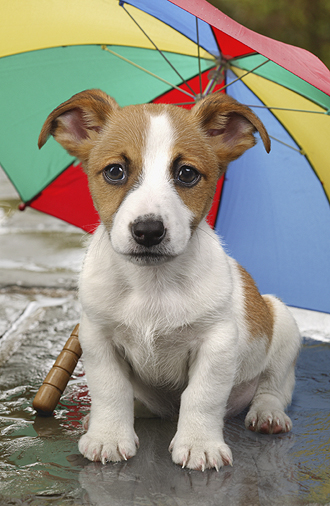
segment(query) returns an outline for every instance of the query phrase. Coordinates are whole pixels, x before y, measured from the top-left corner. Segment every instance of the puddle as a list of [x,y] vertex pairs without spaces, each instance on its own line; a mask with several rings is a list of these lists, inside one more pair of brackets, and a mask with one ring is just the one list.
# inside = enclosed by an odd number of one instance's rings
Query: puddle
[[225,430],[225,438],[232,448],[234,459],[234,468],[222,468],[219,473],[213,471],[199,472],[184,470],[173,464],[167,448],[175,432],[176,422],[137,418],[135,425],[141,443],[137,456],[127,462],[103,465],[85,460],[78,452],[77,442],[82,432],[81,420],[89,410],[90,401],[83,373],[83,365],[81,360],[53,417],[37,417],[32,408],[32,401],[39,387],[79,318],[79,310],[74,291],[54,291],[52,305],[49,291],[37,294],[26,291],[19,294],[7,294],[15,303],[9,319],[35,299],[44,309],[24,330],[20,346],[2,366],[0,378],[0,451],[2,456],[0,466],[0,504],[19,504],[19,500],[38,506],[47,504],[109,506],[153,505],[206,506],[224,504],[231,506],[269,506],[303,506],[329,503],[330,487],[330,461],[328,447],[330,436],[330,417],[329,413],[330,381],[329,367],[330,345],[306,339],[297,367],[297,383],[293,403],[289,411],[294,423],[293,431],[287,435],[271,436],[258,435],[245,430],[243,415],[228,421]]
[[[0,504],[6,498],[20,498],[24,496],[38,500],[35,504],[44,504],[42,497],[54,500],[72,497],[72,502],[76,497],[75,490],[81,491],[78,479],[79,470],[66,458],[77,453],[77,440],[81,431],[81,419],[88,409],[89,401],[83,401],[82,396],[89,396],[85,386],[74,383],[83,374],[81,361],[73,377],[73,386],[69,385],[65,397],[65,404],[59,405],[54,417],[46,418],[37,417],[32,407],[32,401],[39,387],[79,318],[79,309],[74,292],[67,292],[65,297],[52,297],[33,294],[12,294],[10,298],[17,302],[16,312],[34,305],[29,313],[22,319],[23,312],[16,322],[16,329],[20,337],[20,344],[18,348],[1,367],[0,386],[0,425],[1,429],[0,444],[1,461],[0,468],[0,484]],[[9,340],[15,331],[12,324],[7,332]],[[4,341],[0,340],[0,351]],[[3,298],[8,294],[2,293]]]

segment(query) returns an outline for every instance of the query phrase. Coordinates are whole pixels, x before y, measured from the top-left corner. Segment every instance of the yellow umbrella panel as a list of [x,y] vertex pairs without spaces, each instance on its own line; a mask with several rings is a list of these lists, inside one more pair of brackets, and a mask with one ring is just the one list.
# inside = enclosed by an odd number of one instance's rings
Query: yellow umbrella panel
[[[195,43],[168,25],[135,7],[126,4],[122,7],[117,0],[55,0],[46,2],[38,0],[11,0],[1,5],[0,36],[0,57],[36,50],[54,47],[91,44],[120,45],[151,49],[155,49],[150,40],[156,41],[160,50],[183,54],[191,56],[197,56],[197,48]],[[202,48],[200,55],[203,59],[213,57]],[[139,28],[136,23],[140,25],[149,38]]]

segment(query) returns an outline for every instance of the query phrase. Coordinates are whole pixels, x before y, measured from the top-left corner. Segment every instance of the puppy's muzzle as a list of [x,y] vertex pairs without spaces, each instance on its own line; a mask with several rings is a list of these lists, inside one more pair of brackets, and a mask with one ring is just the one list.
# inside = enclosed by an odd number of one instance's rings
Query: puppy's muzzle
[[133,223],[131,229],[131,233],[133,238],[138,244],[149,248],[150,247],[160,244],[164,238],[166,234],[166,230],[162,221],[158,220],[147,219],[139,221]]

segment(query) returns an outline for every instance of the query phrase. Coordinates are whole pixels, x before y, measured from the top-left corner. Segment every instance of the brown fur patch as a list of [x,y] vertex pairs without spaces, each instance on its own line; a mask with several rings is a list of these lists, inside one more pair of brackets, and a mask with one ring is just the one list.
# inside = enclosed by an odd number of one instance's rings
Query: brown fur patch
[[193,212],[194,216],[192,224],[192,229],[196,228],[201,220],[206,216],[211,206],[217,182],[221,174],[218,159],[214,151],[209,144],[208,140],[202,131],[199,124],[194,116],[188,110],[172,107],[168,111],[176,135],[174,149],[172,156],[173,161],[180,158],[180,164],[191,166],[197,169],[202,176],[198,184],[190,188],[176,185],[176,190],[182,200],[189,209]]
[[[100,215],[101,219],[107,228],[111,227],[113,217],[118,208],[127,194],[134,186],[138,184],[143,168],[143,162],[142,157],[146,139],[146,132],[149,125],[149,120],[144,107],[138,106],[130,106],[114,111],[111,115],[111,120],[108,121],[99,137],[99,140],[92,149],[86,168],[88,176],[90,189],[96,208]],[[126,167],[128,175],[126,183],[117,185],[110,184],[104,180],[102,171],[107,165],[119,163]]]
[[258,338],[266,335],[269,345],[272,339],[274,320],[274,310],[271,302],[267,299],[261,296],[256,286],[254,281],[250,275],[242,266],[238,265],[239,270],[243,284],[245,303],[245,311],[247,324],[252,338]]

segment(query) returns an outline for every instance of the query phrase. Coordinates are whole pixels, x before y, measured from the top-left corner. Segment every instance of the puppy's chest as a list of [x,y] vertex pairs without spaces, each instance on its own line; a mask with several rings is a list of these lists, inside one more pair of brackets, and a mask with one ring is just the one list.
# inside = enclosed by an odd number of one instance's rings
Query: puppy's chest
[[163,386],[179,386],[186,382],[191,354],[191,346],[194,339],[186,329],[177,329],[176,331],[161,334],[153,329],[144,327],[144,328],[135,328],[117,329],[113,336],[114,343],[121,357],[130,365],[133,375],[137,376],[144,382],[148,384]]
[[181,290],[176,287],[172,289],[166,288],[167,289],[156,288],[147,284],[140,289],[128,289],[122,291],[119,297],[111,295],[104,300],[104,308],[103,313],[106,318],[110,318],[117,326],[127,328],[129,333],[147,336],[145,340],[149,341],[151,335],[163,336],[164,335],[170,336],[170,339],[178,333],[184,333],[183,329],[196,323],[206,311],[202,303],[198,303],[190,290],[184,289]]

